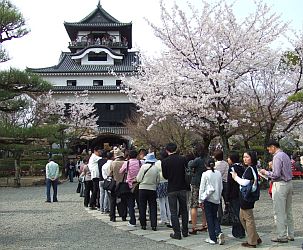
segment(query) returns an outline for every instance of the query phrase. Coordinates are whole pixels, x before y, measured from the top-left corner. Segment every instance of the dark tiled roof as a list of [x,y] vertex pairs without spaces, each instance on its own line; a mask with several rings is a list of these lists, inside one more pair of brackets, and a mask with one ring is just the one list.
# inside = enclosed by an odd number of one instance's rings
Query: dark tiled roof
[[96,28],[113,27],[123,27],[132,26],[132,23],[100,23],[102,22],[94,23],[76,23],[78,22],[70,23],[66,22],[64,23],[65,27],[81,27],[79,28],[87,27]]
[[82,91],[86,90],[91,91],[120,91],[121,89],[125,89],[121,86],[120,87],[116,86],[53,86],[52,89],[54,91]]
[[118,65],[81,65],[70,58],[76,54],[69,52],[62,52],[59,64],[51,67],[41,68],[28,68],[31,72],[43,74],[52,73],[107,73],[113,71],[119,73],[135,72],[137,68],[136,66],[137,60],[136,52],[129,52],[122,61],[122,63]]
[[87,16],[78,23],[93,23],[98,22],[115,23],[120,23],[118,20],[113,17],[107,12],[103,9],[100,3],[101,2],[99,2],[96,9],[93,11]]
[[69,36],[72,41],[76,39],[78,31],[99,31],[97,30],[104,31],[110,31],[117,30],[123,33],[123,36],[126,36],[128,40],[128,48],[132,48],[132,38],[131,40],[132,32],[132,23],[122,23],[113,17],[107,12],[103,9],[99,2],[97,8],[93,11],[87,16],[79,22],[64,22],[64,25]]

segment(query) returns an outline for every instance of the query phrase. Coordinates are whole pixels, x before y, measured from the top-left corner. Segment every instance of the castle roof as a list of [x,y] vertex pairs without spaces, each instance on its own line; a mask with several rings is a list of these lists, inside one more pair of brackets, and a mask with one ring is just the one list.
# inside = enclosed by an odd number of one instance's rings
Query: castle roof
[[128,47],[131,48],[132,46],[131,42],[132,28],[132,23],[123,23],[112,17],[109,13],[104,10],[99,1],[97,8],[79,22],[64,22],[64,25],[69,36],[72,41],[76,39],[78,31],[94,31],[98,30],[109,31],[117,30],[121,31],[124,35],[129,38],[128,41],[129,42]]
[[138,60],[136,52],[128,52],[123,59],[120,64],[110,65],[82,65],[71,57],[76,54],[69,52],[62,52],[60,58],[58,65],[53,66],[44,68],[29,68],[30,71],[34,73],[44,74],[67,73],[67,74],[74,73],[108,73],[112,72],[119,73],[131,73],[137,71]]

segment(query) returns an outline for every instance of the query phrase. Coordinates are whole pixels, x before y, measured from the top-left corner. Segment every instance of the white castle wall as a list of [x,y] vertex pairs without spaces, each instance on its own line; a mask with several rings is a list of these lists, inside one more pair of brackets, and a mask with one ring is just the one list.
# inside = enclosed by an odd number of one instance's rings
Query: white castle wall
[[116,80],[120,79],[119,78],[112,76],[95,75],[97,76],[84,75],[86,76],[43,76],[43,78],[51,83],[55,86],[67,86],[67,80],[76,80],[77,82],[77,86],[93,86],[93,80],[103,80],[103,86],[116,86]]

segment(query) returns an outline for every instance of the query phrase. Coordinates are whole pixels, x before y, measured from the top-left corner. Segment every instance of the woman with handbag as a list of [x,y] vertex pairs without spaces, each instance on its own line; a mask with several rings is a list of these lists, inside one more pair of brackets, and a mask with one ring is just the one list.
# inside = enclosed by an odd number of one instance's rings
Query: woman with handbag
[[141,228],[146,231],[146,217],[147,203],[148,203],[150,214],[150,218],[152,230],[155,231],[157,230],[157,200],[156,202],[157,196],[156,189],[158,182],[159,184],[160,177],[158,169],[155,165],[156,160],[154,153],[150,153],[146,155],[145,162],[141,167],[139,172],[137,176],[137,181],[140,183],[139,188],[139,213]]
[[136,183],[136,178],[140,169],[141,165],[141,161],[137,159],[138,153],[136,150],[131,150],[129,153],[129,160],[126,162],[124,162],[119,172],[122,174],[126,174],[126,181],[131,191],[126,197],[129,216],[130,218],[128,225],[132,227],[136,226],[135,207],[135,199],[138,191],[137,187],[139,183]]
[[201,207],[204,206],[208,228],[209,236],[205,241],[206,242],[213,245],[218,242],[220,245],[224,244],[224,235],[221,230],[217,215],[222,193],[223,186],[221,173],[217,170],[215,170],[215,162],[213,159],[209,159],[206,164],[207,170],[202,175],[199,192],[199,202]]
[[[240,192],[240,215],[239,213],[240,220],[244,228],[247,233],[247,238],[248,236],[247,242],[242,243],[242,247],[254,248],[258,245],[262,243],[262,241],[259,236],[256,230],[256,227],[253,212],[255,201],[251,200],[247,200],[242,192]],[[243,161],[246,167],[245,171],[241,179],[234,170],[231,173],[232,177],[237,183],[241,185],[241,188],[246,187],[254,183],[253,185],[256,185],[256,190],[254,192],[258,191],[259,187],[257,178],[258,176],[256,165],[257,165],[257,156],[256,152],[252,151],[248,151],[243,154]]]
[[[113,222],[117,221],[116,220],[116,207],[117,207],[119,215],[120,216],[122,217],[122,221],[126,221],[127,213],[127,205],[126,198],[124,197],[118,197],[117,190],[117,188],[116,190],[110,193],[110,220]],[[116,188],[120,187],[119,186],[119,182],[120,183],[123,181],[124,175],[119,172],[124,162],[124,154],[120,149],[116,149],[115,151],[114,149],[114,161],[111,163],[110,168],[110,174],[108,175],[112,176],[116,183]]]
[[[228,174],[226,193],[226,202],[229,203],[229,207],[231,210],[232,231],[232,235],[236,238],[244,238],[245,236],[245,231],[240,221],[239,215],[240,211],[239,188],[240,190],[239,184],[234,180],[233,179],[231,174]],[[229,173],[235,171],[239,177],[243,177],[242,176],[244,172],[244,168],[242,164],[240,162],[240,158],[238,153],[236,152],[231,152],[228,156],[229,169]]]

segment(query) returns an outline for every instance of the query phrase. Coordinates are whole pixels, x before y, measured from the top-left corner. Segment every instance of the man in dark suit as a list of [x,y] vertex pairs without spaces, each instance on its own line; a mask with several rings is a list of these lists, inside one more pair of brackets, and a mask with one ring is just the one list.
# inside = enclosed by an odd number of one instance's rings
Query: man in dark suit
[[187,164],[186,158],[177,154],[177,145],[173,143],[168,143],[165,148],[168,155],[169,156],[162,161],[162,173],[164,178],[168,180],[168,197],[171,214],[171,218],[172,226],[174,233],[170,234],[170,237],[174,239],[181,239],[181,232],[179,220],[178,215],[178,203],[182,219],[182,233],[183,237],[188,237],[188,220],[187,197],[187,186],[185,180],[185,168]]

